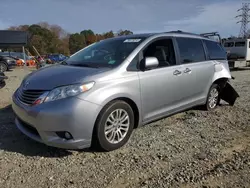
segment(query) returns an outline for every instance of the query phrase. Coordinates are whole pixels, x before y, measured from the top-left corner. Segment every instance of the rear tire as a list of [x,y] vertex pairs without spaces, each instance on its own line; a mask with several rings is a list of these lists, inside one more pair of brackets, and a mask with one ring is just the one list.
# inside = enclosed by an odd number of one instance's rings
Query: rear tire
[[7,71],[8,67],[4,62],[0,62],[0,72],[4,72]]
[[212,84],[212,86],[211,86],[208,94],[207,99],[205,106],[206,110],[210,111],[211,110],[215,109],[217,107],[220,102],[220,88],[218,84]]
[[93,146],[102,151],[110,151],[115,150],[121,147],[127,143],[132,133],[134,126],[134,114],[132,109],[130,105],[123,101],[117,100],[105,106],[101,112],[100,113],[97,119],[93,136],[92,141],[92,146]]

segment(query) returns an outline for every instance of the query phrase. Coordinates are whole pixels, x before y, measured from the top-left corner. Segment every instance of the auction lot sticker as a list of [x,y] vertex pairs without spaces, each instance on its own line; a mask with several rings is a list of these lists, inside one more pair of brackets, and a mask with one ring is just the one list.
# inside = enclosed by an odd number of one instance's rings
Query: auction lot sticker
[[137,43],[135,42],[140,42],[142,40],[140,39],[126,39],[124,42],[124,43],[128,42],[132,43],[133,42]]

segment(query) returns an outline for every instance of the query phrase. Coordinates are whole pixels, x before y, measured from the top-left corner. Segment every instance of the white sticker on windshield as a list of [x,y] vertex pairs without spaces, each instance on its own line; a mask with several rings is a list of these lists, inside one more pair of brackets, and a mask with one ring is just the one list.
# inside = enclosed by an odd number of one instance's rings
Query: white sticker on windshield
[[138,42],[142,40],[140,39],[127,39],[123,42],[125,43],[126,42]]

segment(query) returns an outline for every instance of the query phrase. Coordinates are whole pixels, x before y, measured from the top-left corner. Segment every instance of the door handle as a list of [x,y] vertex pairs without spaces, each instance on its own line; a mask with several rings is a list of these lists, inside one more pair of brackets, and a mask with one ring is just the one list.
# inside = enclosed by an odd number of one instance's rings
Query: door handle
[[191,69],[187,68],[184,70],[184,73],[190,73],[191,71]]
[[180,75],[181,73],[181,71],[177,70],[176,69],[173,73],[173,75]]

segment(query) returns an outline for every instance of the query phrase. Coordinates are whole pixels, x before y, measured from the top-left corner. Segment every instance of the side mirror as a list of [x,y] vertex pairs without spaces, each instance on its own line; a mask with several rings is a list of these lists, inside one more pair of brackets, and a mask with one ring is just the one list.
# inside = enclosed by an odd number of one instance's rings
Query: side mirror
[[158,67],[159,63],[158,59],[155,57],[146,57],[144,63],[145,63],[144,67],[147,71],[149,69],[153,69],[157,67]]

